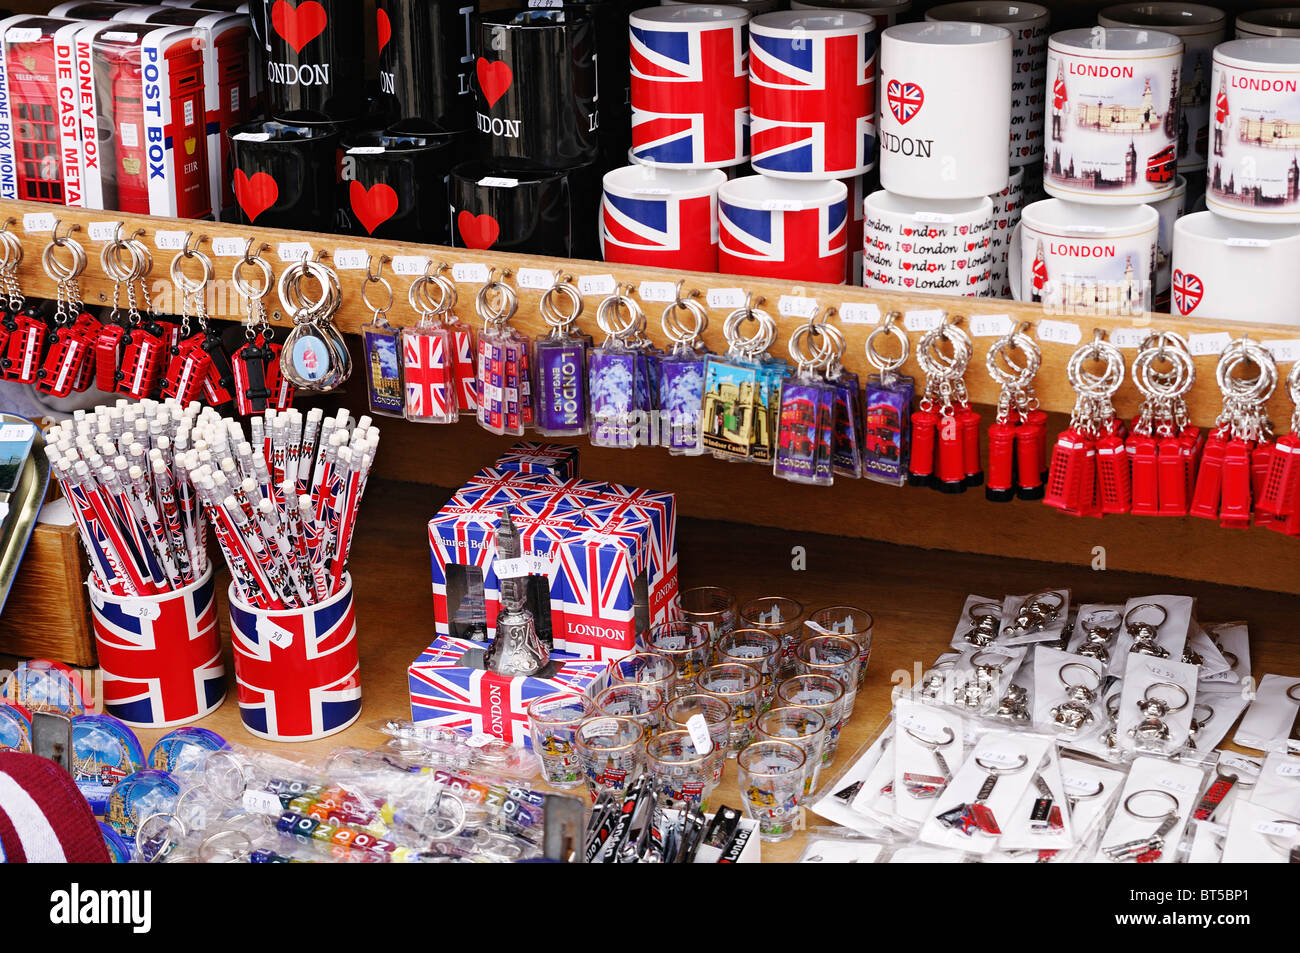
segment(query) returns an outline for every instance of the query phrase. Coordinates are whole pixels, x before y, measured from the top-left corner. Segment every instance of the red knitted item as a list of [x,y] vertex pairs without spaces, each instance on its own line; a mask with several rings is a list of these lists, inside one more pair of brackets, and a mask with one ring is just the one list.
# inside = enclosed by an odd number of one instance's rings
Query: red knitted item
[[5,750],[0,752],[0,849],[8,862],[38,862],[109,863],[110,859],[102,834],[86,801],[67,772],[50,760],[35,755]]

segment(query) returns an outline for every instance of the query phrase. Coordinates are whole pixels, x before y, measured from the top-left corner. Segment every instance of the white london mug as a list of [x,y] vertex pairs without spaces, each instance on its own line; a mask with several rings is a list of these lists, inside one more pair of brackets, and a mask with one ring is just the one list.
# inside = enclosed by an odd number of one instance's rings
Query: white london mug
[[1011,296],[1007,262],[1011,233],[1020,220],[1024,201],[1025,166],[1012,168],[1008,187],[1001,192],[991,196],[992,208],[992,247],[994,254],[993,274],[990,286],[990,296],[1006,298]]
[[1102,9],[1097,22],[1103,27],[1129,27],[1139,29],[1152,29],[1175,35],[1185,44],[1179,79],[1180,116],[1177,131],[1178,171],[1200,170],[1207,167],[1211,84],[1211,60],[1213,49],[1226,38],[1227,16],[1222,10],[1201,4],[1177,2],[1137,2],[1120,4]]
[[867,287],[963,296],[988,296],[996,259],[992,246],[993,204],[990,198],[950,200],[929,200],[898,196],[880,189],[865,199],[863,283]]
[[1087,315],[1137,315],[1151,309],[1159,215],[1154,208],[1144,205],[1117,207],[1088,206],[1049,198],[1025,207],[1019,224],[1013,232],[1007,260],[1012,294],[1016,300],[1040,302],[1048,312]]
[[1046,59],[1050,12],[1045,6],[1013,0],[966,0],[932,7],[925,15],[928,21],[960,21],[992,24],[1004,27],[1012,33],[1013,54],[1010,96],[1010,138],[1009,164],[1014,168],[1039,161],[1043,153],[1043,138],[1046,102]]
[[1209,210],[1232,218],[1280,223],[1300,223],[1300,38],[1283,37],[1237,40],[1222,44],[1214,50],[1213,103],[1211,117],[1211,154],[1205,201]]
[[880,73],[881,104],[879,122],[881,186],[895,194],[928,199],[967,198],[995,193],[1006,187],[1008,179],[1007,145],[1010,127],[1011,33],[1002,27],[983,24],[931,22],[895,25],[885,31],[881,38]]
[[1179,107],[1178,82],[1183,45],[1176,36],[1152,30],[1097,28],[1059,31],[1049,39],[1047,78],[1050,87],[1044,165],[1044,189],[1055,197],[1087,204],[1133,205],[1168,197],[1175,185]]
[[1238,221],[1203,212],[1183,216],[1174,226],[1171,314],[1191,317],[1240,321],[1260,321],[1300,326],[1300,226]]

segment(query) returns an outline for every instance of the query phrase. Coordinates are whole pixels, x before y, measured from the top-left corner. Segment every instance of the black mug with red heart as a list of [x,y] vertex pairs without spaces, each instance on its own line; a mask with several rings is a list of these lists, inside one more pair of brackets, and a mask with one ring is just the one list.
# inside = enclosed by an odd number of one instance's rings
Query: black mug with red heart
[[269,120],[236,126],[229,131],[233,171],[233,186],[241,223],[264,227],[328,232],[335,230],[338,189],[338,153],[340,134],[337,128],[329,124],[298,124]]
[[566,169],[597,159],[600,135],[596,74],[596,19],[581,6],[501,11],[476,15],[474,31],[477,40],[474,84],[476,108],[475,123],[482,157],[495,161],[541,169]]
[[378,78],[374,107],[385,118],[390,129],[406,134],[468,129],[472,125],[474,98],[472,82],[475,58],[472,51],[471,15],[477,10],[477,0],[377,0],[375,12]]
[[364,5],[356,0],[252,0],[250,7],[252,21],[264,36],[265,55],[264,94],[267,116],[280,119],[289,113],[310,113],[321,119],[344,121],[359,117],[366,109],[366,71],[364,47]]
[[345,136],[343,142],[341,205],[349,220],[351,233],[379,238],[442,245],[450,244],[447,192],[448,174],[466,137],[464,133],[401,134],[390,131],[383,133],[358,133]]
[[581,221],[582,212],[574,213],[572,172],[507,168],[483,161],[468,161],[452,168],[449,183],[452,241],[454,247],[569,257],[578,256],[583,245],[582,232],[594,232],[595,220]]

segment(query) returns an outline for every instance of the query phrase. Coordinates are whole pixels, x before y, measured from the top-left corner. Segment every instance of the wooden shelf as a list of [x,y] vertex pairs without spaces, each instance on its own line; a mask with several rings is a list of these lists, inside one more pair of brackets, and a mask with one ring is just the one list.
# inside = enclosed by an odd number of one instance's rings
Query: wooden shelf
[[[874,645],[867,679],[827,780],[849,763],[860,746],[874,736],[891,708],[891,690],[904,679],[913,680],[945,649],[968,593],[1023,593],[1047,586],[1072,586],[1076,601],[1120,601],[1138,594],[1173,592],[1196,596],[1200,620],[1213,622],[1243,619],[1250,625],[1252,672],[1300,675],[1300,658],[1294,632],[1295,598],[1209,584],[1186,584],[1151,575],[1122,572],[1095,573],[1085,568],[948,553],[728,523],[687,519],[679,527],[681,585],[727,585],[742,599],[779,592],[798,599],[809,609],[848,603],[868,609],[875,616]],[[426,524],[450,492],[402,483],[375,483],[365,497],[350,567],[356,581],[356,606],[364,707],[358,724],[334,737],[310,744],[286,746],[256,739],[240,726],[224,596],[229,579],[223,568],[219,575],[220,623],[226,653],[228,696],[219,711],[195,724],[214,730],[236,743],[319,764],[331,749],[341,746],[374,747],[384,739],[365,725],[390,717],[410,717],[405,669],[434,637]],[[791,841],[762,848],[765,861],[793,861],[800,853],[806,836],[798,833]],[[740,806],[734,762],[730,762],[713,803]],[[791,570],[790,548],[796,543],[806,548],[807,570]],[[140,731],[146,752],[164,731]],[[594,479],[610,476],[584,462],[584,468]],[[809,825],[827,823],[810,813]]]
[[[210,254],[212,238],[237,238],[269,246],[266,256],[278,275],[285,266],[276,255],[282,243],[305,243],[331,261],[339,250],[360,250],[378,260],[381,256],[416,256],[447,263],[482,263],[501,271],[529,267],[559,270],[574,276],[611,274],[619,284],[639,287],[642,281],[684,280],[686,289],[741,287],[764,299],[764,308],[775,317],[781,295],[811,296],[823,307],[841,308],[846,303],[874,304],[882,314],[936,309],[964,316],[1008,314],[1014,321],[1034,324],[1046,318],[1077,324],[1087,339],[1097,327],[1111,333],[1120,328],[1171,329],[1187,334],[1225,331],[1235,336],[1247,333],[1259,340],[1300,338],[1300,329],[1278,325],[1193,320],[1154,314],[1117,318],[1046,314],[1040,306],[1009,301],[884,292],[849,286],[786,283],[732,276],[700,274],[383,241],[344,236],[278,231],[203,221],[187,222],[102,211],[55,208],[34,203],[0,201],[0,219],[14,218],[13,230],[24,238],[25,257],[19,271],[20,284],[28,296],[53,298],[56,284],[40,267],[41,253],[52,237],[47,233],[25,234],[23,214],[52,213],[61,223],[81,226],[75,237],[86,248],[90,262],[80,284],[88,304],[108,304],[114,285],[99,269],[99,244],[88,239],[91,222],[124,222],[128,234],[140,228],[152,248],[157,231],[191,231],[208,242],[202,248]],[[1045,410],[1068,414],[1075,402],[1063,370],[1075,345],[1042,343],[1043,365],[1036,382],[1039,399]],[[1200,426],[1210,425],[1219,412],[1222,400],[1214,382],[1215,356],[1196,359],[1198,381],[1188,398],[1190,417]],[[365,271],[340,271],[344,301],[334,323],[343,332],[354,333],[372,318],[360,295]],[[212,317],[241,319],[245,306],[227,279],[237,259],[216,258],[217,279],[209,306]],[[977,338],[966,385],[975,404],[995,405],[999,390],[985,370],[985,355],[994,338]],[[843,365],[865,377],[872,372],[863,349],[870,326],[839,322],[848,344]],[[162,312],[177,313],[167,269],[173,253],[157,251],[149,289]],[[535,336],[548,330],[537,311],[539,292],[523,290],[513,325]],[[387,317],[396,325],[415,322],[406,297],[412,278],[393,274],[391,266],[384,271],[393,288],[396,304]],[[1127,381],[1115,401],[1121,416],[1130,417],[1140,402],[1135,388]],[[1281,426],[1291,418],[1292,406],[1281,387],[1269,406],[1273,420]],[[721,331],[724,312],[714,311],[705,339],[716,352],[726,350]],[[791,331],[803,320],[778,317],[780,332],[771,353],[784,356]],[[459,314],[465,322],[477,325],[472,309],[473,285],[461,285]],[[667,343],[657,320],[663,305],[648,305],[649,336],[662,346]],[[594,333],[595,300],[588,299],[580,327]],[[913,354],[903,372],[922,377],[913,352],[920,335],[912,334]],[[277,311],[273,316],[283,327],[287,319]]]

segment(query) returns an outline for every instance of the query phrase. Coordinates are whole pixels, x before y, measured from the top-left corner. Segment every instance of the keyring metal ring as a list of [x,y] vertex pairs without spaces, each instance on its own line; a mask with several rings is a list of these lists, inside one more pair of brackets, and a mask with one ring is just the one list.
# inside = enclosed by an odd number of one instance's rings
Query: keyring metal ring
[[1160,613],[1160,620],[1155,623],[1136,623],[1147,625],[1152,628],[1158,629],[1168,620],[1168,611],[1163,605],[1156,603],[1142,603],[1129,610],[1125,615],[1123,621],[1126,628],[1128,628],[1135,624],[1132,620],[1137,613],[1144,609],[1157,609]]
[[[187,833],[183,824],[173,812],[160,811],[150,814],[141,820],[135,832],[135,843],[138,856],[148,863],[162,862],[170,852],[170,849],[180,842]],[[147,835],[146,830],[155,819],[161,821],[166,832],[176,832],[176,836],[170,839],[170,843],[151,854],[146,851],[147,845],[156,838],[159,834]],[[155,823],[154,827],[160,826]]]
[[986,602],[972,604],[967,613],[968,618],[972,621],[984,618],[996,618],[1000,620],[1002,608],[999,604]]
[[[217,858],[223,854],[227,857],[226,863],[238,861],[251,852],[253,844],[252,840],[247,834],[237,830],[222,830],[211,835],[202,842],[197,853],[200,862],[207,863],[215,862]],[[233,840],[236,844],[243,842],[241,847],[227,847],[220,842]]]
[[[1275,390],[1278,378],[1275,360],[1266,349],[1244,336],[1231,342],[1224,350],[1216,367],[1216,381],[1222,392],[1247,401],[1267,401]],[[1252,379],[1242,379],[1231,377],[1236,369],[1247,363],[1255,365],[1259,373]]]
[[[580,290],[568,282],[558,282],[542,294],[538,307],[543,318],[550,327],[561,329],[571,328],[584,311],[584,300]],[[554,297],[557,293],[561,295],[569,302],[569,314],[562,313],[554,304]]]
[[[209,754],[204,763],[204,782],[210,792],[219,799],[227,803],[238,803],[247,788],[247,779],[244,766],[235,754],[227,750],[218,750]],[[238,784],[232,783],[233,779],[237,779]],[[216,775],[215,771],[222,772]]]
[[[1193,359],[1188,352],[1180,348],[1158,349],[1152,348],[1138,353],[1133,362],[1133,377],[1143,392],[1163,400],[1175,400],[1185,395],[1193,386],[1195,379],[1195,367]],[[1154,369],[1154,362],[1160,359],[1168,361],[1173,369],[1169,372],[1162,372]]]
[[[423,317],[432,317],[438,315],[447,298],[447,288],[445,284],[438,282],[435,276],[426,275],[415,277],[408,289],[408,302],[412,308]],[[439,299],[435,302],[430,296],[427,287],[431,283],[436,283],[439,290]]]
[[[975,668],[981,668],[994,671],[1001,671],[1006,665],[1010,661],[1009,657],[997,652],[992,652],[981,650],[972,654],[969,659],[971,665]],[[983,663],[979,662],[979,657],[988,655],[1002,660],[1000,665],[991,665],[987,662]]]
[[[1058,680],[1068,689],[1080,686],[1087,688],[1094,692],[1098,690],[1102,681],[1102,676],[1086,664],[1075,662],[1067,662],[1058,669]],[[1082,669],[1097,680],[1095,685],[1087,686],[1082,682],[1074,683],[1066,680],[1065,671],[1072,668]]]
[[[508,323],[516,312],[518,303],[517,292],[510,285],[495,279],[491,279],[480,287],[476,295],[475,301],[477,313],[487,321],[495,323]],[[501,308],[490,308],[489,297],[495,291],[502,296]]]
[[[392,308],[394,303],[394,293],[391,284],[379,274],[372,275],[368,273],[362,284],[362,298],[366,307],[376,314],[384,314]],[[382,307],[376,306],[369,298],[370,290],[375,285],[381,285],[387,293],[387,303]]]
[[[8,218],[0,227],[0,243],[4,244],[5,252],[4,257],[0,261],[0,270],[8,271],[16,269],[23,259],[24,250],[21,239],[15,234],[9,230],[9,226],[18,222],[13,218]],[[10,252],[14,252],[12,262]]]
[[[993,380],[1005,386],[1017,385],[1023,388],[1032,383],[1041,366],[1041,353],[1035,341],[1022,331],[1017,330],[1009,333],[995,341],[990,347],[986,355],[986,369]],[[1011,361],[1008,355],[1011,350],[1019,350],[1027,356],[1023,368]],[[1006,363],[1006,369],[998,364],[999,359]]]
[[904,726],[904,731],[919,743],[926,747],[933,749],[946,747],[952,743],[955,739],[955,735],[951,727],[944,725],[943,728],[944,739],[939,741],[932,740],[924,737],[915,732],[912,728]]
[[63,243],[63,247],[69,248],[73,263],[66,267],[57,259],[56,252],[57,245],[53,242],[46,245],[42,252],[41,261],[44,269],[49,277],[57,282],[69,281],[78,278],[84,271],[87,264],[87,257],[83,247],[73,239],[66,239]]
[[1121,702],[1121,693],[1117,692],[1106,699],[1105,708],[1108,715],[1112,720],[1117,719]]
[[1252,786],[1257,783],[1258,778],[1254,776],[1248,776],[1241,773],[1225,773],[1222,763],[1216,763],[1215,768],[1216,776],[1219,780],[1229,781],[1244,787]]
[[[792,333],[788,345],[788,352],[797,365],[800,371],[809,370],[828,364],[834,350],[834,342],[829,335],[823,333],[814,325],[810,323],[798,326]],[[804,346],[804,341],[811,335],[819,335],[821,341],[816,352],[810,355]]]
[[1082,794],[1070,794],[1067,785],[1065,792],[1070,800],[1077,801],[1089,800],[1100,796],[1105,789],[1105,783],[1098,780],[1096,789],[1090,792]]
[[[172,259],[169,269],[170,276],[174,285],[184,294],[191,295],[202,293],[214,276],[214,270],[212,261],[207,255],[197,251],[187,253],[183,251],[177,253]],[[195,282],[184,274],[183,262],[188,259],[198,260],[200,266],[202,277]]]
[[[274,276],[272,268],[268,262],[260,257],[244,258],[235,264],[232,273],[232,282],[235,286],[237,291],[246,299],[250,301],[263,299],[269,293],[274,283]],[[242,270],[249,264],[256,266],[261,271],[262,285],[260,290],[254,290],[242,274]]]
[[[1191,722],[1192,726],[1198,730],[1206,725],[1210,720],[1214,718],[1215,710],[1213,706],[1202,702],[1194,705],[1192,712],[1192,718]],[[1196,712],[1202,708],[1207,709],[1209,713],[1203,719],[1197,719]]]
[[[1131,793],[1123,802],[1123,808],[1129,815],[1141,820],[1161,820],[1177,810],[1179,806],[1179,801],[1175,796],[1164,790],[1148,788]],[[1146,794],[1168,799],[1170,810],[1154,814],[1141,814],[1132,809],[1132,802],[1137,798]]]
[[[767,351],[775,341],[777,329],[776,323],[767,312],[748,305],[734,310],[725,319],[723,331],[724,337],[731,348],[743,354],[756,356]],[[739,330],[742,324],[753,319],[758,325],[753,335],[747,338],[740,337]]]
[[1019,761],[1013,766],[1008,767],[986,764],[984,760],[979,756],[975,756],[974,763],[988,773],[995,776],[1002,776],[1016,773],[1023,769],[1028,763],[1027,755],[1022,752],[1018,753]]
[[1054,614],[1058,614],[1065,604],[1065,597],[1055,590],[1040,590],[1030,594],[1021,602],[1021,608],[1046,602]]
[[[291,264],[281,273],[277,287],[279,298],[284,309],[292,314],[310,317],[320,313],[330,299],[331,293],[328,277],[314,270],[314,263],[305,260]],[[317,280],[320,288],[320,297],[309,306],[301,296],[301,280],[309,275]]]
[[[617,292],[603,299],[597,307],[596,316],[597,325],[608,336],[613,339],[624,340],[637,334],[644,326],[644,313],[635,298],[630,295]],[[620,308],[625,308],[627,313],[626,320],[622,320]],[[614,323],[616,319],[620,319],[621,323]]]
[[[1189,693],[1181,686],[1175,683],[1167,681],[1152,682],[1147,688],[1142,699],[1142,703],[1163,702],[1166,706],[1169,713],[1180,711],[1187,706],[1190,701]],[[1176,707],[1162,699],[1151,697],[1152,690],[1161,687],[1172,688],[1181,694],[1182,700]]]
[[1297,682],[1286,690],[1286,697],[1294,701],[1300,702],[1300,690],[1300,682]]
[[[666,305],[661,316],[661,327],[668,338],[675,344],[685,345],[697,340],[704,332],[708,325],[708,311],[695,297],[679,298]],[[694,323],[689,329],[676,318],[678,309],[684,309],[691,315]]]
[[[139,263],[133,252],[122,239],[114,239],[105,243],[100,250],[100,257],[101,269],[109,278],[118,283],[124,283],[133,280],[135,267]],[[132,253],[132,268],[128,269],[121,262],[119,257],[120,251],[124,248]],[[55,242],[51,245],[62,243]]]
[[[1123,354],[1116,346],[1097,337],[1093,342],[1081,346],[1072,354],[1067,366],[1067,377],[1073,388],[1082,395],[1099,399],[1109,399],[1118,391],[1124,380],[1126,371]],[[1087,371],[1084,364],[1099,360],[1105,360],[1105,369],[1100,376]]]
[[[866,356],[870,364],[882,373],[890,373],[903,366],[910,355],[910,339],[906,332],[900,328],[896,322],[899,312],[890,312],[882,324],[873,329],[867,337],[865,346]],[[888,358],[881,354],[877,346],[877,342],[883,334],[892,337],[900,343],[900,355],[896,358]]]
[[[963,375],[971,357],[972,345],[969,337],[954,324],[944,323],[926,333],[918,344],[917,353],[917,361],[929,377],[959,377]],[[953,352],[951,356],[945,355],[940,348],[940,344],[945,341],[951,345]]]

